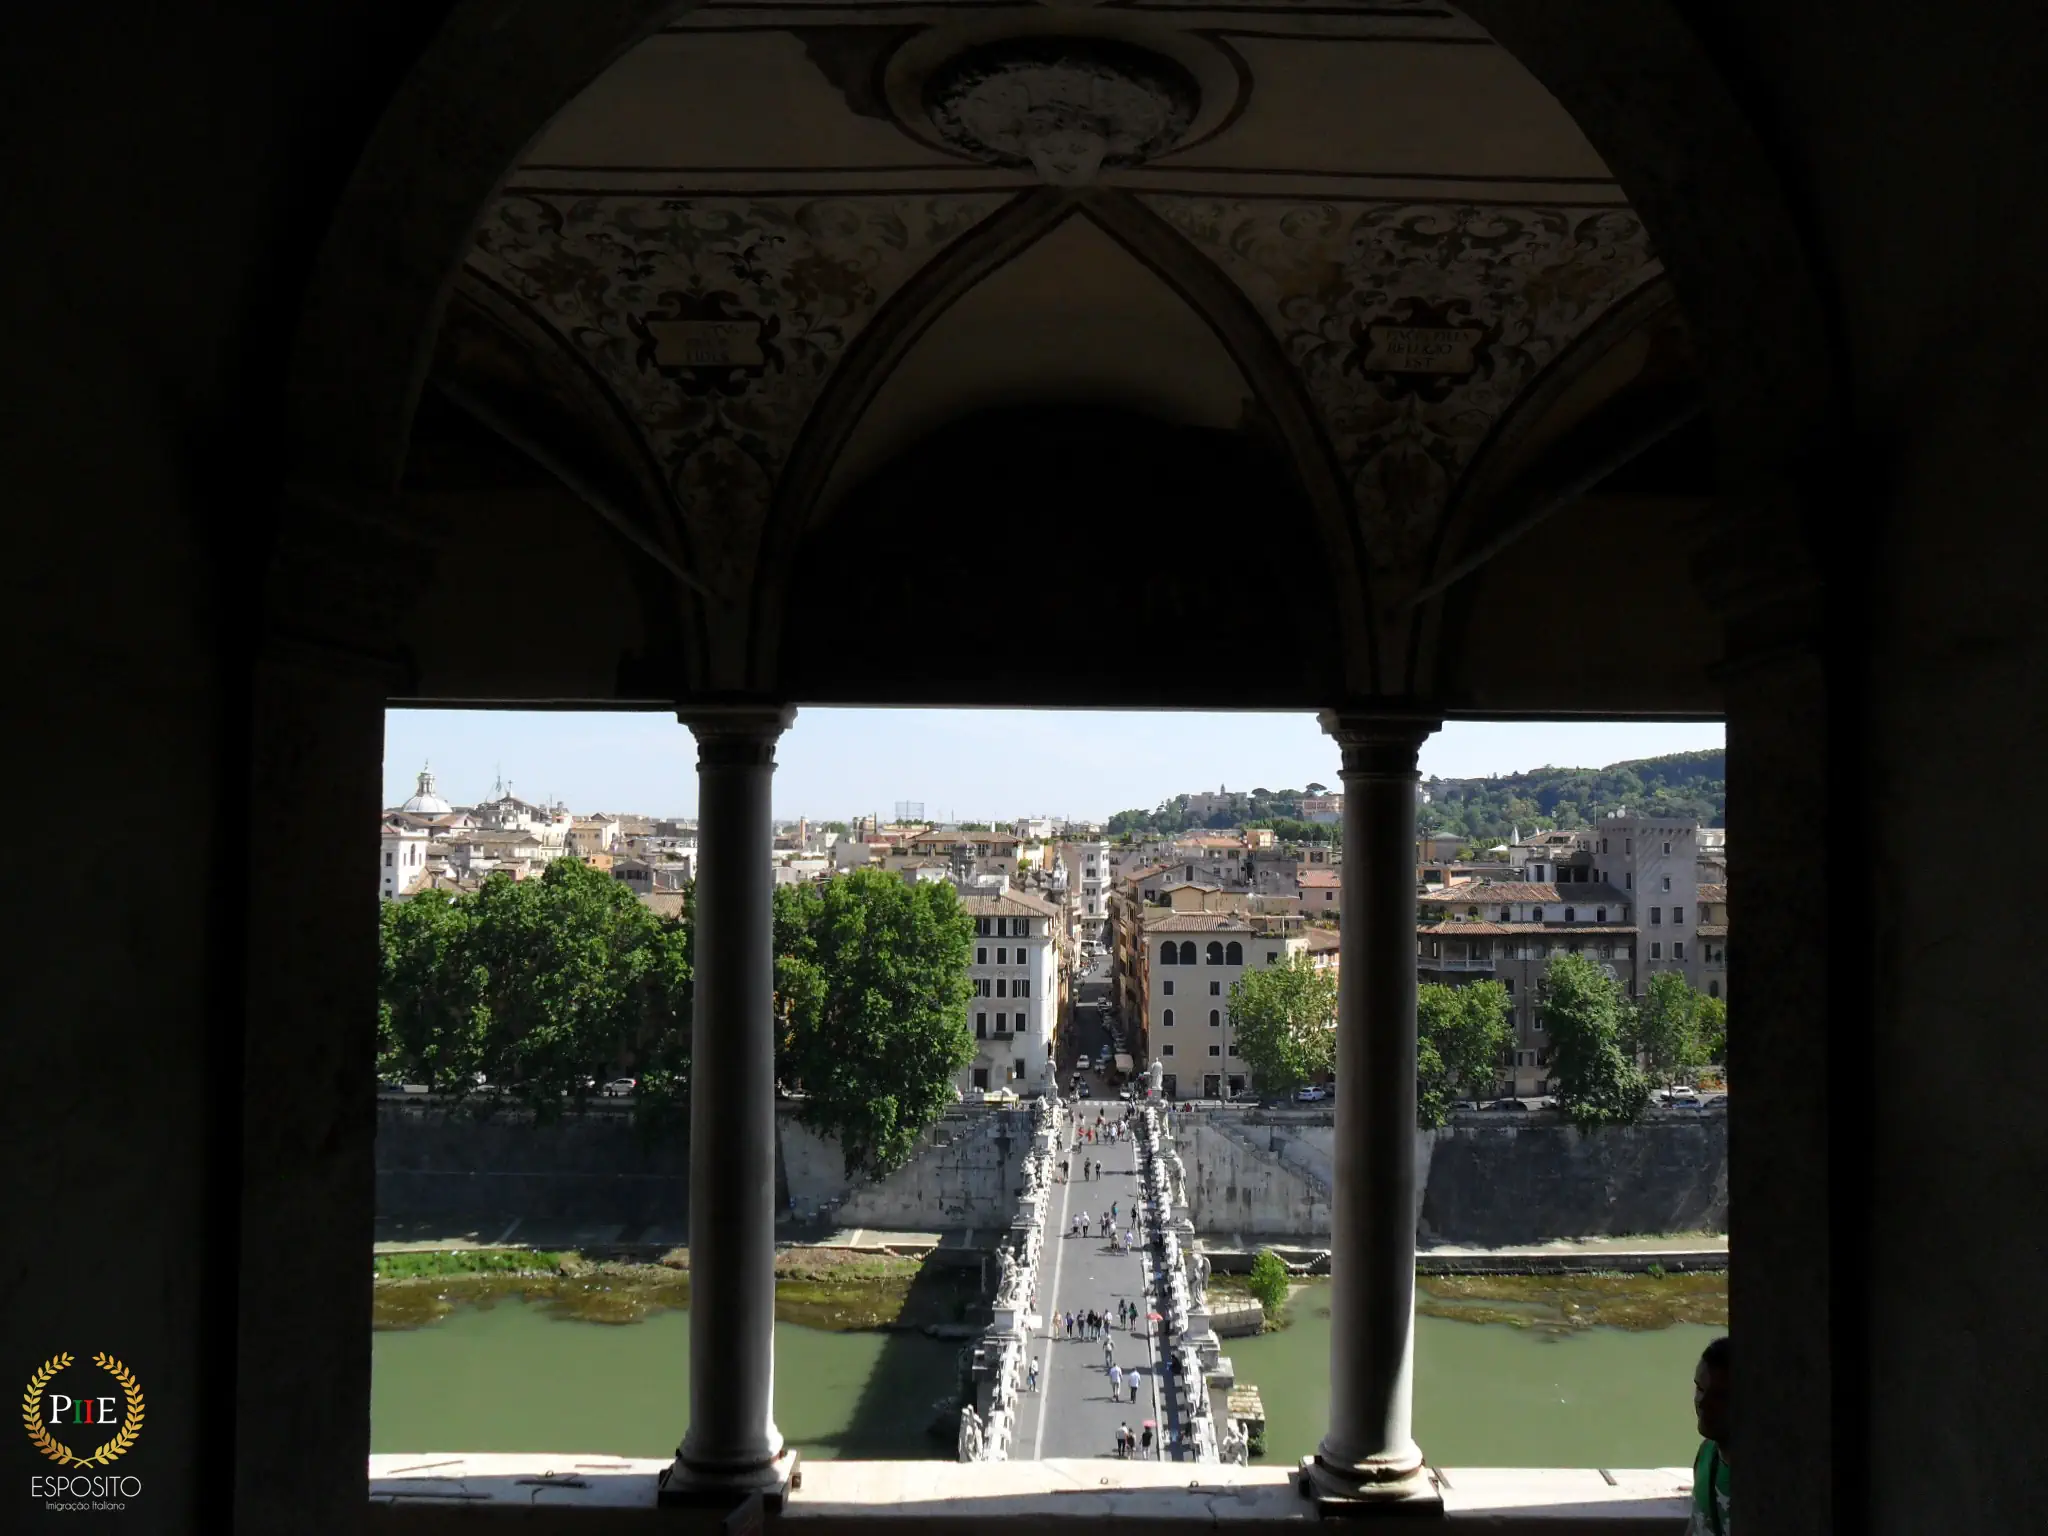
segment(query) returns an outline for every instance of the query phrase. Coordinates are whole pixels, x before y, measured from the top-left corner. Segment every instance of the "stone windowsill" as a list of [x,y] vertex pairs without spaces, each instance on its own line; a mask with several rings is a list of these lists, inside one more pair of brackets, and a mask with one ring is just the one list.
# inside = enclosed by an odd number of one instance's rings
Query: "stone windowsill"
[[[1222,1523],[1298,1528],[1315,1515],[1284,1466],[1237,1467],[1079,1459],[997,1463],[811,1461],[802,1466],[802,1487],[792,1495],[778,1523],[860,1521],[863,1532],[879,1535],[887,1525],[928,1532],[934,1519],[962,1532],[998,1521],[1022,1525],[1050,1519]],[[419,1531],[475,1529],[467,1520],[488,1513],[526,1519],[528,1529],[638,1529],[658,1519],[667,1530],[691,1515],[656,1509],[656,1478],[668,1462],[588,1455],[441,1454],[371,1456],[369,1494],[377,1520]],[[1541,1530],[1545,1536],[1677,1532],[1687,1519],[1691,1468],[1617,1470],[1477,1468],[1441,1472],[1445,1519],[1468,1528]]]

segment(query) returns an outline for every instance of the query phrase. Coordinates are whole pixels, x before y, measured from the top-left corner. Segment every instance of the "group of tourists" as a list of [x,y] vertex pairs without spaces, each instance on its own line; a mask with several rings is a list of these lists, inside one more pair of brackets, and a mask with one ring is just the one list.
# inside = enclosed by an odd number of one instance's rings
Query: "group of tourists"
[[[1099,1159],[1083,1159],[1081,1169],[1084,1181],[1101,1179],[1102,1165]],[[1060,1165],[1060,1174],[1062,1182],[1068,1182],[1070,1159],[1063,1158]]]
[[1139,1390],[1139,1370],[1135,1365],[1126,1372],[1113,1361],[1108,1368],[1112,1401],[1119,1400],[1127,1387],[1129,1401],[1136,1403]]
[[1144,1459],[1152,1459],[1155,1433],[1153,1425],[1148,1421],[1139,1434],[1134,1434],[1127,1422],[1121,1423],[1116,1434],[1115,1454],[1119,1457],[1127,1458],[1135,1454]]

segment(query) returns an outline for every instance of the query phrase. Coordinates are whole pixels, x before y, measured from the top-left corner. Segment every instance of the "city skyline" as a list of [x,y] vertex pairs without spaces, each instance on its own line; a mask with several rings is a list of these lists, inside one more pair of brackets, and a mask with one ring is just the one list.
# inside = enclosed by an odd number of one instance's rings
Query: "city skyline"
[[[1034,814],[1099,821],[1122,809],[1150,808],[1171,795],[1217,788],[1299,788],[1313,781],[1338,786],[1338,750],[1309,714],[1134,711],[869,709],[805,709],[779,746],[773,805],[776,818],[844,819],[873,812],[888,820],[897,801],[923,802],[926,820],[1006,820]],[[394,807],[412,794],[420,767],[431,763],[441,795],[456,804],[486,799],[500,775],[525,800],[566,802],[573,810],[688,817],[696,813],[695,747],[689,733],[667,713],[393,709],[385,717],[384,804]],[[1451,722],[1429,739],[1422,751],[1422,777],[1471,778],[1551,766],[1586,767],[1724,745],[1719,722]]]

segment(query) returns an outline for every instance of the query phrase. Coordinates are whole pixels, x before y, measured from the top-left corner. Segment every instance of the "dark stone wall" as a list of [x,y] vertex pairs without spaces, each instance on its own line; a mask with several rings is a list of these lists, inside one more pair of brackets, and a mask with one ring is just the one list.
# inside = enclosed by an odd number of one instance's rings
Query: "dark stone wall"
[[540,1126],[528,1114],[506,1112],[480,1121],[466,1110],[388,1101],[379,1104],[376,1156],[377,1214],[384,1222],[496,1216],[585,1221],[592,1224],[677,1225],[688,1219],[688,1153],[686,1132],[651,1137],[635,1129],[629,1112],[598,1107]]
[[1654,1118],[1634,1126],[1587,1132],[1566,1125],[1494,1126],[1454,1125],[1436,1133],[1421,1203],[1419,1231],[1426,1241],[1483,1246],[1535,1243],[1561,1237],[1727,1230],[1727,1118],[1722,1115],[1688,1114]]

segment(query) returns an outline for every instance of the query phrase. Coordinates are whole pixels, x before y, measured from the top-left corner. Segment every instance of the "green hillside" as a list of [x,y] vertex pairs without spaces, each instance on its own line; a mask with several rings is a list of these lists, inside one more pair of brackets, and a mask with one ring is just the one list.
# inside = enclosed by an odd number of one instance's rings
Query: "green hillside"
[[1432,799],[1417,810],[1421,831],[1457,833],[1472,841],[1489,844],[1505,840],[1513,830],[1571,829],[1626,808],[1633,813],[1694,817],[1709,827],[1725,825],[1725,749],[1714,749],[1618,763],[1602,768],[1543,768],[1482,779],[1430,779],[1425,783]]

